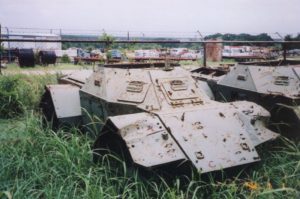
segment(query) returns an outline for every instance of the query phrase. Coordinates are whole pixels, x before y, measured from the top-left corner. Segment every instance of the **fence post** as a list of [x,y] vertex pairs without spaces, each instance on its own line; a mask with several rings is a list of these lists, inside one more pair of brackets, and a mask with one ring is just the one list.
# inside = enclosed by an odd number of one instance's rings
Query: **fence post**
[[2,31],[1,23],[0,26],[0,75],[2,75],[2,47],[1,43],[3,43],[1,41],[2,37],[1,33],[2,35],[1,29]]
[[[10,42],[8,42],[8,52],[7,50],[8,54],[8,63],[11,63],[11,51]],[[9,36],[10,32],[9,34],[9,28],[7,27],[5,27],[7,32],[7,37],[9,40]]]
[[203,66],[206,67],[206,43],[202,43],[203,49]]
[[283,51],[283,61],[286,62],[287,52],[286,44],[283,43],[282,45]]

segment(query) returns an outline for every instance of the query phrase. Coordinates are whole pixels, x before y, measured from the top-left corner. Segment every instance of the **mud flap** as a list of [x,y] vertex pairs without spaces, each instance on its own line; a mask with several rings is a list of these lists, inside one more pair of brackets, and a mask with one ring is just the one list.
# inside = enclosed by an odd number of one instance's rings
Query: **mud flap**
[[81,116],[80,99],[79,94],[79,87],[66,84],[64,85],[49,85],[45,87],[45,92],[42,98],[40,105],[43,113],[48,121],[53,120],[54,126],[58,126],[62,124],[76,125],[80,122]]

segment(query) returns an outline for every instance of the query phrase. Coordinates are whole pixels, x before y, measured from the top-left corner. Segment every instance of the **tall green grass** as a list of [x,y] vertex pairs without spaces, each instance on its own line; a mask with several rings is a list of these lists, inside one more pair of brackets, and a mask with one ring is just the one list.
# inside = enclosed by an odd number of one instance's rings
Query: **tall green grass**
[[45,76],[37,75],[22,75],[17,75],[0,76],[0,118],[11,118],[23,115],[26,110],[33,110],[37,108],[42,94],[44,91],[44,86],[47,84],[56,83],[57,79],[56,75],[43,75]]
[[[29,112],[23,119],[23,125],[14,130],[14,134],[20,134],[25,136],[1,138],[0,143],[0,192],[9,194],[16,198],[295,198],[299,197],[300,183],[300,146],[289,140],[281,139],[272,145],[270,144],[261,149],[263,154],[263,161],[250,169],[243,171],[238,175],[229,178],[225,175],[217,180],[212,176],[208,175],[208,179],[203,180],[200,174],[196,173],[189,177],[185,176],[175,176],[168,181],[156,174],[149,177],[142,176],[136,169],[129,169],[121,159],[112,155],[104,156],[97,165],[92,160],[92,152],[90,147],[93,142],[89,137],[80,134],[76,128],[66,131],[53,132],[50,128],[43,128],[41,117]],[[0,133],[9,134],[11,129],[5,129]],[[256,185],[252,188],[248,183]]]
[[[144,176],[136,169],[127,167],[122,159],[114,155],[103,156],[98,164],[93,162],[91,146],[95,140],[79,132],[76,128],[54,131],[42,124],[42,118],[37,111],[40,96],[43,91],[44,83],[55,83],[55,77],[27,76],[13,76],[11,77],[1,77],[1,92],[8,96],[14,96],[9,93],[17,93],[13,99],[18,102],[6,105],[12,113],[6,113],[5,119],[0,119],[0,198],[122,198],[257,198],[299,198],[300,182],[300,144],[283,138],[266,144],[258,148],[263,160],[258,164],[241,171],[233,176],[228,176],[226,172],[221,173],[221,177],[215,178],[214,174],[204,175],[195,172],[190,176],[174,176],[166,178],[154,173]],[[14,112],[16,104],[21,106],[22,113]],[[4,105],[9,102],[2,100],[0,106]]]
[[94,68],[90,65],[75,65],[72,63],[59,63],[55,65],[51,65],[45,66],[37,65],[34,67],[29,67],[21,68],[15,63],[10,63],[12,64],[7,64],[7,68],[2,71],[5,74],[15,74],[24,72],[30,73],[30,71],[38,71],[48,73],[46,72],[65,70],[88,69],[90,69]]

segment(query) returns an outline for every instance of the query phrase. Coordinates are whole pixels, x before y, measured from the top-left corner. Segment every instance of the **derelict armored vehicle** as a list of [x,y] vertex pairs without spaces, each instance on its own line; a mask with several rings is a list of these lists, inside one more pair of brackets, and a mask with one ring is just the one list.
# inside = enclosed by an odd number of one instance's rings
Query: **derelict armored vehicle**
[[[179,165],[183,162],[190,162],[195,168],[203,173],[259,161],[260,159],[255,147],[266,141],[276,138],[279,135],[264,127],[270,116],[268,111],[252,102],[241,102],[223,103],[211,100],[209,88],[205,82],[197,82],[192,78],[191,73],[177,66],[172,67],[158,64],[116,64],[99,66],[82,84],[76,85],[76,74],[70,84],[50,85],[46,86],[46,92],[43,98],[43,106],[49,107],[43,110],[51,112],[58,122],[81,123],[85,125],[91,124],[90,117],[95,116],[104,122],[97,127],[100,132],[93,147],[94,154],[100,153],[101,148],[108,148],[119,153],[128,153],[128,159],[134,164],[146,168],[156,168],[168,164],[175,164]],[[68,81],[65,77],[64,84]]]
[[300,65],[288,66],[283,66],[257,65],[246,63],[245,65],[239,64],[234,66],[229,70],[225,71],[224,69],[208,68],[200,68],[192,71],[192,74],[195,79],[207,82],[214,94],[215,99],[218,101],[225,101],[230,102],[238,100],[245,100],[254,102],[262,106],[271,112],[273,125],[282,131],[299,131],[294,133],[299,133],[300,129]]

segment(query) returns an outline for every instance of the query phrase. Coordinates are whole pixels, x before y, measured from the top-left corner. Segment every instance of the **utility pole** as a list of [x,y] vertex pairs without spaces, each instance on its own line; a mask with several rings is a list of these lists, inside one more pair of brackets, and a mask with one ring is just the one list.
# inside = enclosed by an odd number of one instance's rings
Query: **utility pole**
[[282,44],[283,52],[283,61],[286,62],[287,54],[287,48],[286,44]]
[[[8,42],[8,63],[11,63],[11,53],[10,42]],[[10,35],[8,27],[5,27],[7,32],[7,37],[9,40],[9,33]]]
[[283,41],[284,41],[284,39],[280,33],[279,32],[275,32],[276,35]]
[[198,29],[197,33],[199,34],[201,41],[204,41],[204,38],[200,31]]
[[[286,44],[282,44],[283,56],[284,63],[286,61],[287,55],[287,45]],[[275,32],[275,34],[279,37],[280,37],[281,40],[284,41],[284,38],[278,33],[280,32]]]
[[[203,66],[206,67],[206,43],[204,43],[202,44],[203,50]],[[204,41],[204,38],[200,31],[198,30],[197,32],[199,35],[201,39],[201,41]]]
[[206,43],[203,43],[203,66],[206,67]]

